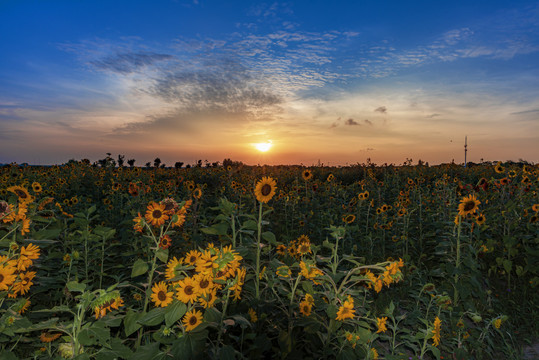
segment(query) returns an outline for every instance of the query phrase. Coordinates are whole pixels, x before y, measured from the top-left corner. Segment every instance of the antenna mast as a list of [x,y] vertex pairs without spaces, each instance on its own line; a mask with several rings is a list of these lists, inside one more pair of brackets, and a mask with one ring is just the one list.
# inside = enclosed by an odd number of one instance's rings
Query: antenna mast
[[465,157],[464,167],[467,167],[467,136],[465,136],[465,143],[464,147]]

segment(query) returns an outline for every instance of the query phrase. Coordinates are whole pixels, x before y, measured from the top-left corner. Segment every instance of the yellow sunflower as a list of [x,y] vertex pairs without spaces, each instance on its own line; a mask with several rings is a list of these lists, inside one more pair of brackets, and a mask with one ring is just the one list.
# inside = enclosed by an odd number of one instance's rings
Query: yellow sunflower
[[156,226],[160,226],[164,224],[167,219],[168,221],[169,216],[165,214],[165,205],[160,204],[153,202],[152,202],[147,206],[147,211],[145,215],[146,220],[152,225]]
[[434,328],[432,331],[433,336],[432,337],[433,341],[433,345],[437,347],[439,345],[441,337],[441,320],[437,317],[436,316],[434,323]]
[[191,311],[186,313],[182,321],[185,327],[185,331],[190,331],[194,329],[202,323],[203,316],[201,312],[197,310],[193,310]]
[[196,250],[191,250],[191,251],[187,253],[183,261],[187,265],[195,266],[199,258],[201,257],[202,253]]
[[49,343],[59,338],[62,334],[60,333],[54,333],[46,332],[42,332],[42,335],[41,333],[40,338],[41,342],[45,343]]
[[40,193],[42,191],[42,187],[40,183],[38,182],[33,182],[32,184],[32,188],[35,194],[36,193]]
[[29,203],[33,201],[33,197],[31,196],[26,188],[21,186],[12,186],[8,188],[7,189],[7,190],[15,194],[18,198],[21,203]]
[[198,294],[202,295],[206,294],[212,290],[214,284],[211,275],[198,274],[194,276],[195,284],[195,290]]
[[301,302],[299,306],[300,308],[300,312],[303,316],[307,317],[310,316],[312,308],[312,303],[309,302],[304,300],[304,301]]
[[14,275],[16,268],[7,264],[4,264],[0,265],[0,290],[8,290],[15,280],[17,276],[18,275]]
[[349,318],[353,318],[355,310],[354,309],[354,304],[352,299],[352,301],[346,300],[343,305],[339,307],[337,314],[336,320],[341,321],[342,321]]
[[481,225],[485,223],[486,219],[484,215],[483,214],[479,214],[475,219],[475,220],[477,224],[477,225]]
[[176,267],[182,263],[181,260],[179,260],[175,257],[168,262],[165,274],[165,278],[168,280],[174,279],[177,276],[176,271]]
[[214,304],[217,299],[216,292],[217,294],[217,289],[215,286],[211,291],[207,292],[204,296],[199,297],[198,302],[205,308],[212,308]]
[[458,207],[459,212],[458,213],[459,215],[464,216],[475,213],[478,209],[478,206],[481,202],[477,199],[475,194],[467,197],[464,197],[461,201]]
[[36,272],[27,272],[25,273],[20,273],[19,276],[19,280],[14,283],[13,286],[12,291],[15,293],[19,293],[22,295],[29,291],[30,288],[33,284],[32,280],[33,280],[36,274]]
[[356,218],[355,215],[351,214],[346,214],[348,215],[344,215],[343,218],[342,218],[345,223],[350,224],[354,222]]
[[155,306],[166,307],[173,301],[173,292],[169,292],[166,283],[161,281],[153,286],[152,289],[151,299],[155,304]]
[[202,191],[200,187],[197,187],[193,192],[193,197],[197,199],[200,199],[202,195]]
[[270,177],[263,177],[262,180],[258,181],[255,188],[255,195],[258,201],[265,203],[272,199],[276,192],[276,181]]
[[179,287],[175,290],[177,291],[176,295],[177,299],[183,302],[183,303],[194,302],[196,301],[199,295],[196,289],[196,282],[191,278],[187,277],[178,282]]
[[377,318],[377,325],[378,329],[376,333],[379,333],[387,331],[386,323],[387,319],[387,317],[383,317],[381,318]]
[[312,172],[309,170],[307,169],[302,172],[302,176],[305,181],[311,180],[313,176]]
[[496,174],[497,173],[502,173],[506,170],[505,169],[501,164],[501,162],[498,162],[495,167]]

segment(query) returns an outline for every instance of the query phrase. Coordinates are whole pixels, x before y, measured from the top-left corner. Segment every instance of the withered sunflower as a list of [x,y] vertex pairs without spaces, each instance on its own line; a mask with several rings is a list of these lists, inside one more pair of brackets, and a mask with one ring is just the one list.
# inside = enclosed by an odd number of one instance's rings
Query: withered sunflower
[[276,192],[276,182],[273,178],[269,177],[264,177],[256,184],[255,191],[255,195],[258,201],[265,203],[272,199]]
[[148,209],[145,215],[145,219],[152,225],[156,226],[160,226],[164,224],[166,220],[168,220],[168,216],[165,212],[165,205],[159,204],[151,201],[147,208]]

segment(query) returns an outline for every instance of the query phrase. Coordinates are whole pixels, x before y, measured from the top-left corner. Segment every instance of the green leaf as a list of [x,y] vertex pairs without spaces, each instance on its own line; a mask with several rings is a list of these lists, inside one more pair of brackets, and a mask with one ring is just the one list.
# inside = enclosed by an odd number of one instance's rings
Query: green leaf
[[78,341],[83,345],[89,346],[92,345],[98,345],[102,346],[106,344],[110,337],[110,329],[106,328],[104,323],[98,321],[92,324],[92,326],[82,329],[78,336]]
[[0,359],[7,360],[18,360],[18,357],[11,352],[9,351],[1,351],[0,354]]
[[165,318],[165,314],[166,308],[158,307],[160,308],[155,308],[150,311],[140,318],[138,321],[140,323],[147,326],[154,326],[160,324]]
[[168,259],[169,252],[168,249],[159,249],[158,251],[157,249],[156,255],[159,260],[164,263],[167,263]]
[[204,331],[194,334],[188,333],[180,338],[172,347],[170,351],[175,359],[196,359],[200,358],[204,351],[204,347],[206,342],[208,331]]
[[503,260],[503,266],[506,272],[509,273],[511,272],[512,266],[512,262],[513,261],[505,259],[507,260]]
[[78,281],[71,281],[66,284],[67,289],[71,292],[84,292],[84,291],[86,288],[86,284],[82,283],[83,284],[76,282]]
[[271,244],[275,246],[277,246],[277,243],[275,235],[271,232],[270,231],[266,231],[261,234],[263,239]]
[[252,220],[247,220],[241,227],[242,229],[249,230],[258,230],[258,224],[256,221]]
[[140,347],[136,352],[136,353],[131,356],[130,360],[158,360],[165,359],[165,353],[161,352],[159,348],[160,344],[156,342],[151,343]]
[[182,302],[175,299],[170,305],[165,308],[165,323],[167,327],[171,327],[175,322],[182,318],[182,317],[186,313],[187,309],[186,305]]
[[233,347],[229,345],[225,345],[220,349],[219,350],[217,358],[224,360],[236,360],[235,351]]
[[128,337],[142,327],[142,325],[137,322],[142,316],[143,315],[142,313],[138,313],[131,310],[129,310],[125,316],[124,321],[123,319],[124,324],[124,328],[126,337]]
[[31,326],[30,327],[17,329],[15,332],[18,333],[22,333],[35,331],[40,330],[47,330],[53,327],[55,327],[59,319],[60,318],[52,318],[37,324],[35,324]]
[[131,277],[132,278],[145,274],[149,269],[149,265],[144,261],[140,259],[136,259],[138,260],[133,264],[132,270]]
[[133,353],[130,348],[124,345],[121,340],[117,338],[113,338],[110,343],[110,349],[104,349],[97,354],[96,360],[114,360],[119,358],[128,359],[132,357]]

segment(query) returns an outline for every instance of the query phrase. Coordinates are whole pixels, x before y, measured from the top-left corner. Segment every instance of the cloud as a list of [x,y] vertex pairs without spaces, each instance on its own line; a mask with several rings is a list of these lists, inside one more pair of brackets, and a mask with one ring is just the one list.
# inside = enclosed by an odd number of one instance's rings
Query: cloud
[[383,114],[386,114],[387,112],[387,108],[385,106],[381,106],[379,107],[374,110],[375,112],[379,112]]
[[126,74],[134,72],[142,68],[161,61],[171,60],[173,56],[166,54],[137,52],[120,53],[104,57],[102,59],[90,61],[90,64],[101,70],[108,70],[119,73]]
[[512,112],[511,115],[519,115],[526,114],[535,113],[539,112],[539,109],[530,109],[532,110],[527,110],[516,112]]
[[441,114],[435,113],[429,115],[427,115],[426,118],[432,118],[436,117],[441,116]]
[[349,119],[345,121],[345,125],[352,125],[350,126],[361,125],[358,122],[351,118],[349,118]]
[[373,124],[372,121],[371,121],[367,119],[366,120],[365,118],[364,123],[370,126],[374,125]]

